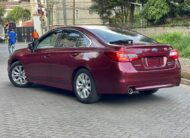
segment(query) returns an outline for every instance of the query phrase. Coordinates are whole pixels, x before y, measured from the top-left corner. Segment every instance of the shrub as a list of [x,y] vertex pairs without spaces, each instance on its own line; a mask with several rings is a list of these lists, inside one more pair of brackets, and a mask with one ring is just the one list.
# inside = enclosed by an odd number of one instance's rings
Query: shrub
[[189,58],[190,58],[190,36],[184,35],[181,33],[175,32],[173,33],[168,33],[157,36],[154,37],[155,40],[161,43],[169,44],[171,45],[178,50],[179,50],[180,56],[180,57]]
[[155,24],[159,24],[162,23],[160,24],[164,23],[167,16],[170,10],[170,8],[166,0],[148,0],[147,4],[146,2],[144,9],[143,7],[142,16],[146,19],[147,19],[148,22]]

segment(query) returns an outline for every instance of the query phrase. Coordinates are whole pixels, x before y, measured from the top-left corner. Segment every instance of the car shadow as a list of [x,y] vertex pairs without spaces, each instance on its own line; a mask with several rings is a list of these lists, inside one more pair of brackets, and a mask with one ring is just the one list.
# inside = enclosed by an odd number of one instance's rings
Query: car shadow
[[[150,103],[161,102],[168,100],[168,98],[160,95],[156,94],[150,95],[144,95],[136,94],[132,95],[124,94],[103,94],[100,101],[99,100],[98,104],[105,104],[110,105],[108,104],[113,104],[113,103],[117,105],[118,104],[140,104],[145,102],[146,100],[146,103]],[[38,92],[48,93],[62,96],[70,98],[77,101],[75,96],[74,92],[62,89],[46,86],[44,85],[34,84],[30,86],[29,89],[32,89],[39,90]],[[10,87],[14,87],[13,85],[9,83],[8,86]],[[159,94],[159,91],[158,92]]]
[[[112,103],[119,104],[126,103],[131,104],[138,103],[142,103],[146,101],[147,102],[161,102],[167,100],[168,100],[167,97],[162,96],[155,93],[156,94],[150,95],[145,95],[135,94],[131,95],[125,94],[103,94],[99,103],[108,104],[110,103],[111,105]],[[34,85],[31,86],[31,88],[42,90],[43,90],[43,92],[49,93],[58,94],[62,96],[73,97],[71,98],[76,98],[74,92],[66,90],[56,88],[47,86],[34,84]],[[158,92],[159,94],[159,91]]]
[[[164,97],[162,96],[157,94],[147,95],[135,94],[131,95],[125,94],[107,94],[102,96],[102,100],[99,102],[106,104],[112,103],[113,105],[113,103],[118,104],[126,103],[129,104],[133,104],[144,103],[146,101],[147,103],[156,102],[162,102],[168,99],[166,98],[168,97]],[[159,91],[158,92],[159,94]]]
[[71,91],[58,88],[48,86],[37,84],[33,84],[28,88],[37,89],[46,93],[56,94],[64,96],[73,97],[75,97],[75,94]]

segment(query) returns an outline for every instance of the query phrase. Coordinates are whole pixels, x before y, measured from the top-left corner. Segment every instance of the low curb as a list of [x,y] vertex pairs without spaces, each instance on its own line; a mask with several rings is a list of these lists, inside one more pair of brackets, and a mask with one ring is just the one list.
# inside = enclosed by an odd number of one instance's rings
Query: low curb
[[182,78],[181,79],[181,84],[190,85],[190,80]]
[[181,83],[186,85],[190,85],[190,72],[188,71],[182,70],[181,75]]

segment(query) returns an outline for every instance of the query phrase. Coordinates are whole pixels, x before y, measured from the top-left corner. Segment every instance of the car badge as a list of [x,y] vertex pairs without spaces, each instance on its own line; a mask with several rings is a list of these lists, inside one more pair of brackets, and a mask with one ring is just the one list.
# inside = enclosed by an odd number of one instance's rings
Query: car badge
[[158,52],[158,49],[157,48],[153,48],[152,51],[153,52]]
[[166,48],[164,48],[164,51],[168,51],[168,49]]

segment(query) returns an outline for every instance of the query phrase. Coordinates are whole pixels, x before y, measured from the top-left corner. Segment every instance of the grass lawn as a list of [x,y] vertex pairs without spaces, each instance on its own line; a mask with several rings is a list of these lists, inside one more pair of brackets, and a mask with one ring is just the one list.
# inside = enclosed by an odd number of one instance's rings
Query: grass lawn
[[179,51],[180,57],[186,58],[190,58],[190,34],[188,35],[184,35],[180,33],[177,32],[173,33],[168,33],[157,36],[155,36],[152,38],[161,43],[169,44],[173,46],[173,47]]

